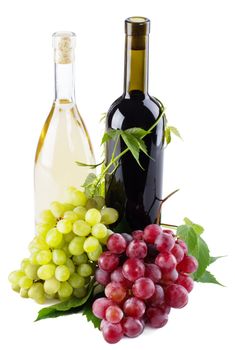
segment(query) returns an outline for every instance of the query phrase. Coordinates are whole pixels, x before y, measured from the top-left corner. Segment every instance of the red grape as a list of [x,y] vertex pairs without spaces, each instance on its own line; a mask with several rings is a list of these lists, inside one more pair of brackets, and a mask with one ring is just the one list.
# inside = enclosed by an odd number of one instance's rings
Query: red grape
[[172,230],[168,229],[163,229],[163,232],[170,235],[174,236],[174,232]]
[[176,282],[178,284],[183,286],[188,292],[188,293],[192,291],[194,284],[194,283],[193,279],[189,276],[182,274],[180,274]]
[[170,253],[166,252],[162,253],[161,253],[156,257],[155,264],[159,266],[163,273],[164,272],[169,272],[176,268],[177,262],[175,256]]
[[121,235],[123,236],[127,243],[128,245],[133,239],[133,238],[130,234],[126,233],[122,233]]
[[146,242],[150,243],[154,243],[158,235],[162,233],[163,232],[160,226],[155,224],[151,224],[147,226],[146,226],[144,230],[143,238]]
[[145,277],[147,277],[151,279],[154,283],[156,283],[161,279],[162,275],[160,268],[157,265],[153,264],[145,264]]
[[105,312],[108,307],[114,304],[113,303],[111,300],[110,300],[104,297],[100,298],[99,298],[94,301],[92,306],[92,310],[95,316],[101,319],[104,319],[105,317]]
[[118,256],[117,256],[109,251],[106,251],[101,254],[98,260],[98,264],[101,269],[109,272],[113,271],[118,265],[119,264],[119,260]]
[[140,260],[136,258],[129,258],[124,262],[122,270],[124,277],[130,281],[134,281],[139,278],[144,276],[145,271],[145,267],[144,263]]
[[181,262],[183,260],[184,256],[184,251],[182,247],[181,247],[177,242],[171,250],[171,255],[172,253],[175,257],[177,261],[177,263]]
[[178,279],[178,273],[176,269],[174,269],[170,271],[163,274],[161,282],[163,284],[170,284],[174,282]]
[[142,333],[143,332],[144,326],[142,322],[138,319],[131,317],[125,317],[122,322],[123,330],[124,334],[129,337],[136,337]]
[[172,307],[168,306],[165,302],[163,303],[157,307],[159,308],[165,313],[169,314],[171,310],[171,308]]
[[154,294],[155,290],[155,286],[153,282],[150,278],[143,277],[138,279],[134,282],[134,283],[132,287],[132,291],[135,297],[142,299],[144,299],[144,300],[149,298]]
[[147,246],[145,242],[140,240],[134,239],[128,246],[126,250],[126,255],[130,258],[137,258],[142,259],[146,257],[147,253]]
[[111,237],[108,238],[107,245],[108,248],[112,253],[119,254],[123,253],[126,249],[127,243],[125,239],[121,234],[115,233],[109,236]]
[[125,315],[130,316],[136,318],[140,318],[144,315],[146,307],[144,302],[135,297],[130,297],[132,298],[127,299],[124,304],[123,306],[123,310],[125,314]]
[[177,269],[178,271],[186,273],[193,273],[197,270],[198,266],[198,262],[196,258],[193,256],[185,256],[183,260],[178,264]]
[[97,282],[104,286],[106,286],[110,281],[110,273],[107,271],[101,270],[103,269],[98,268],[97,270],[96,268],[95,274],[95,278]]
[[106,297],[114,302],[119,303],[123,301],[126,296],[126,290],[122,284],[118,282],[110,282],[105,288],[105,293]]
[[160,308],[155,308],[151,307],[147,309],[146,314],[148,322],[148,324],[152,327],[156,328],[160,328],[164,326],[167,323],[168,319],[168,314],[165,312]]
[[148,305],[155,307],[162,304],[164,301],[164,291],[163,287],[157,284],[155,286],[155,290],[153,295],[147,301]]
[[118,323],[122,320],[123,316],[123,312],[120,307],[119,307],[115,305],[110,305],[106,310],[105,315],[105,319],[109,322],[114,323]]
[[135,239],[142,240],[143,238],[143,233],[145,233],[141,230],[136,230],[132,232],[132,236],[134,240]]
[[131,282],[125,278],[122,272],[122,267],[120,267],[122,266],[118,267],[112,272],[110,276],[111,280],[111,281],[118,282],[122,283],[125,288],[131,287],[132,286],[132,282]]
[[155,242],[156,247],[159,252],[170,252],[172,248],[173,248],[175,244],[175,240],[174,239],[171,235],[164,233],[160,234],[159,234],[156,239]]
[[102,328],[102,333],[104,338],[107,342],[112,344],[116,343],[121,340],[121,339],[123,336],[123,331],[122,327],[120,323],[115,324],[109,323],[108,322],[104,324]]
[[107,320],[103,319],[102,320],[100,324],[100,330],[104,329],[102,328],[108,325],[109,323]]
[[167,286],[165,290],[165,300],[167,305],[174,308],[181,308],[185,306],[187,304],[188,300],[188,293],[186,289],[183,286],[175,284],[174,284]]
[[186,254],[188,253],[188,248],[186,243],[182,240],[178,239],[176,242],[178,243],[183,250],[185,255]]

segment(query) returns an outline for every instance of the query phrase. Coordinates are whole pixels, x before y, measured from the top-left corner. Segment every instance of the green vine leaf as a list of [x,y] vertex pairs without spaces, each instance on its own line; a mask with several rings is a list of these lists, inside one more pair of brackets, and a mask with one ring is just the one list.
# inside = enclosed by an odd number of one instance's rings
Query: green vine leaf
[[210,256],[208,247],[205,241],[199,236],[197,238],[197,242],[194,248],[190,253],[192,255],[198,260],[198,268],[196,272],[194,274],[194,279],[196,279],[196,280],[204,274],[210,262]]
[[184,219],[185,224],[191,226],[198,235],[200,235],[204,232],[204,228],[201,225],[193,223],[191,220],[186,217]]
[[97,164],[89,164],[83,163],[79,161],[76,161],[76,164],[79,166],[85,167],[89,167],[90,169],[94,169],[98,167],[104,163],[104,159],[103,161]]
[[197,282],[206,283],[210,283],[217,284],[224,287],[224,285],[219,282],[211,272],[207,271],[205,271],[204,274],[197,279],[196,280]]
[[92,306],[93,300],[84,305],[83,311],[82,315],[85,316],[88,322],[92,322],[95,328],[100,328],[101,320],[94,315],[92,311]]
[[144,169],[141,165],[139,160],[140,146],[137,140],[133,135],[129,134],[125,131],[124,130],[121,134],[121,136],[122,138],[129,150],[132,154],[135,159],[140,167],[144,170]]
[[171,133],[172,133],[179,138],[183,139],[182,138],[181,135],[179,131],[176,127],[172,126],[168,126],[169,129]]
[[209,264],[211,264],[218,260],[219,259],[226,257],[227,256],[218,256],[216,257],[210,257],[210,261]]
[[197,235],[192,227],[188,225],[180,225],[182,226],[178,226],[177,231],[177,236],[183,240],[184,240],[188,247],[190,253],[194,249],[197,243]]

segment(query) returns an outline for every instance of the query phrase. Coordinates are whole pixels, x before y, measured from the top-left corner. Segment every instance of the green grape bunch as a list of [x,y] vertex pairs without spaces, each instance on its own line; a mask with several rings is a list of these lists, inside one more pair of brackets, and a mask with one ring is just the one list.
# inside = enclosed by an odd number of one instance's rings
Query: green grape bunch
[[79,298],[86,296],[88,285],[93,277],[98,260],[109,237],[112,232],[107,226],[117,221],[118,217],[118,213],[115,209],[106,207],[104,198],[100,196],[89,198],[81,191],[74,187],[69,187],[66,191],[66,203],[54,202],[50,203],[50,209],[43,211],[40,216],[40,221],[36,226],[37,233],[30,243],[28,247],[30,254],[28,258],[22,260],[20,269],[10,273],[9,278],[13,290],[20,293],[21,297],[34,299],[37,303],[42,304],[48,299],[54,299],[65,300],[73,295]]

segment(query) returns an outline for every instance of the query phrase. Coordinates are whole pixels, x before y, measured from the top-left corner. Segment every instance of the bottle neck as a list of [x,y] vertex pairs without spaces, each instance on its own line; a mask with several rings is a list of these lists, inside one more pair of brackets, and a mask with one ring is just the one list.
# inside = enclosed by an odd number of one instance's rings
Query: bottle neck
[[74,65],[73,63],[63,64],[55,63],[55,101],[61,102],[62,101],[75,102],[74,71]]
[[130,97],[131,92],[135,90],[142,92],[145,96],[148,92],[148,59],[149,39],[149,35],[126,35],[125,48],[125,69],[124,88],[124,92],[127,97]]

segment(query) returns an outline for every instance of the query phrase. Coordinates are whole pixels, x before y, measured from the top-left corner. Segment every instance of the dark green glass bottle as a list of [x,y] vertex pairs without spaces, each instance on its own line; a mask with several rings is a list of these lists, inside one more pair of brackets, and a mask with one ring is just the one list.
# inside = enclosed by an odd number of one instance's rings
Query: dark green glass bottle
[[[137,229],[142,229],[147,225],[155,221],[162,194],[163,160],[164,136],[164,117],[161,120],[151,133],[144,138],[151,159],[142,152],[140,153],[140,163],[144,169],[143,171],[130,152],[126,153],[121,159],[119,166],[113,174],[106,176],[106,201],[107,205],[115,208],[119,211],[120,216],[118,224],[114,226],[117,232],[131,231]],[[124,90],[124,94],[112,104],[108,112],[106,122],[106,130],[117,129],[123,130],[134,127],[138,127],[148,130],[155,122],[161,113],[162,109],[162,103],[148,94],[148,52],[149,40],[150,22],[147,18],[141,17],[130,17],[125,22],[125,30],[126,34],[125,49],[125,67]],[[114,147],[114,141],[112,140],[107,143],[106,152],[106,163],[110,162]],[[122,140],[117,143],[116,154],[123,151],[126,147]]]

